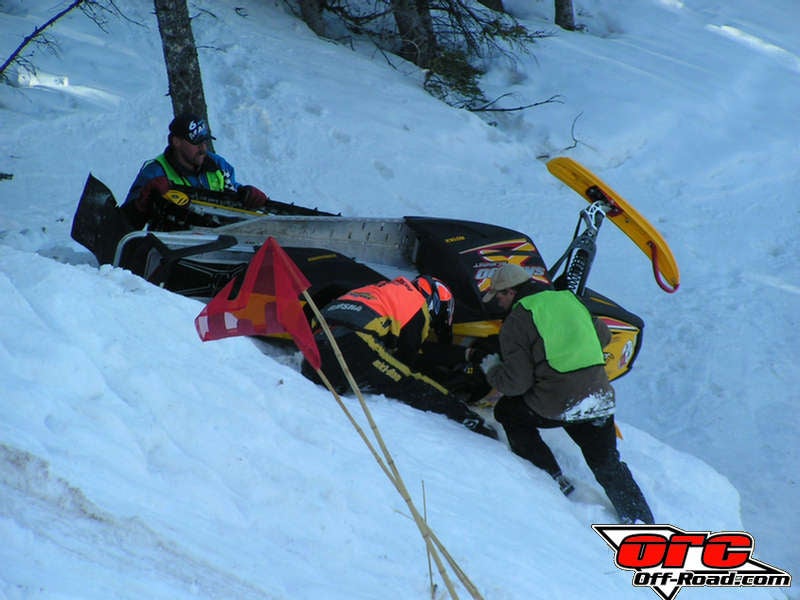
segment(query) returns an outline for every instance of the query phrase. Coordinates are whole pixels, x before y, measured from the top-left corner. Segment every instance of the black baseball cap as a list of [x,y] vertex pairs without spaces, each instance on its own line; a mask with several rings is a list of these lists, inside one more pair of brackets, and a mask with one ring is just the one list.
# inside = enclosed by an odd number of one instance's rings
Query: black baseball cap
[[216,139],[210,133],[206,120],[192,113],[183,113],[173,119],[169,126],[170,133],[190,142],[196,145],[206,141]]

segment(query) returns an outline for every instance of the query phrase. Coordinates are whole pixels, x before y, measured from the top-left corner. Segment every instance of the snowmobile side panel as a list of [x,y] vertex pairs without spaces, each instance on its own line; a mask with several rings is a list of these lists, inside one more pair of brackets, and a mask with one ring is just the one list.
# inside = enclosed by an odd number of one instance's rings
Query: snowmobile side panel
[[353,289],[367,285],[373,284],[386,279],[384,275],[364,264],[342,254],[326,249],[302,247],[283,247],[285,251],[302,272],[311,284],[308,292],[320,308],[329,302]]
[[433,275],[441,279],[450,286],[456,299],[455,324],[502,318],[503,312],[495,302],[484,304],[481,296],[489,286],[493,271],[505,262],[514,262],[528,269],[534,278],[548,282],[546,265],[533,242],[529,237],[517,231],[489,224],[461,220],[421,217],[406,217],[406,221],[418,240],[414,261],[419,272]]
[[642,345],[644,322],[640,317],[628,311],[612,300],[588,288],[580,298],[591,314],[603,320],[610,330],[612,338],[608,345],[603,349],[606,361],[605,368],[610,380],[616,379],[628,373],[632,368]]

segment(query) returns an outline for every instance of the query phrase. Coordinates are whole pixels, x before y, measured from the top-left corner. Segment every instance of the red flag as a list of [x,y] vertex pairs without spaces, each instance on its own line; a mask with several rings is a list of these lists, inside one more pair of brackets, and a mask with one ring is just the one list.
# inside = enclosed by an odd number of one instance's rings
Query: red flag
[[298,296],[311,286],[307,279],[274,238],[269,237],[253,257],[246,271],[239,292],[231,298],[236,281],[232,280],[211,300],[195,319],[195,326],[202,341],[214,340],[235,336],[289,334],[310,364],[317,370],[321,365],[320,355]]

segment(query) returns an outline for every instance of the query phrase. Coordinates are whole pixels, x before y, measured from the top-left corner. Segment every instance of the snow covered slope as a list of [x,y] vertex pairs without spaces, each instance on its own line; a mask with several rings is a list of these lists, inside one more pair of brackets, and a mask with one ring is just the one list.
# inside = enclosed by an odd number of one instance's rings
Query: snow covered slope
[[[800,42],[793,29],[800,11],[793,0],[772,3],[644,0],[622,10],[615,1],[575,2],[585,33],[557,32],[515,63],[492,61],[485,81],[490,95],[512,91],[507,107],[561,95],[564,103],[498,116],[495,128],[474,114],[448,108],[422,92],[409,64],[392,70],[378,53],[320,41],[279,5],[245,0],[195,3],[195,25],[216,148],[236,166],[239,180],[260,186],[274,198],[365,216],[433,215],[485,220],[528,232],[551,262],[563,251],[583,201],[548,174],[540,158],[567,153],[589,166],[642,211],[667,237],[682,269],[682,288],[670,297],[654,286],[647,262],[616,229],[604,226],[590,284],[646,319],[645,342],[636,370],[617,383],[622,452],[661,522],[696,530],[744,529],[756,537],[756,557],[794,573],[800,565],[798,500],[797,384],[800,251],[793,234],[800,220],[794,193],[800,180],[797,99],[800,89]],[[299,376],[296,358],[241,338],[202,345],[192,326],[201,304],[152,287],[129,273],[97,265],[69,236],[72,213],[90,170],[122,199],[141,162],[162,150],[171,113],[153,8],[124,0],[116,2],[133,21],[111,21],[107,35],[76,13],[56,26],[60,55],[36,54],[37,77],[0,87],[0,171],[15,176],[0,183],[0,594],[14,598],[429,598],[425,548],[405,507],[329,395]],[[418,506],[424,481],[430,524],[487,599],[576,597],[645,598],[653,592],[635,588],[590,524],[614,519],[609,504],[563,431],[545,432],[577,488],[575,502],[562,497],[549,478],[496,442],[481,438],[446,420],[372,395],[370,405]],[[1,55],[53,13],[49,2],[0,1]],[[551,2],[505,1],[533,29],[549,28]],[[793,590],[717,590],[685,589],[687,597],[797,598]]]

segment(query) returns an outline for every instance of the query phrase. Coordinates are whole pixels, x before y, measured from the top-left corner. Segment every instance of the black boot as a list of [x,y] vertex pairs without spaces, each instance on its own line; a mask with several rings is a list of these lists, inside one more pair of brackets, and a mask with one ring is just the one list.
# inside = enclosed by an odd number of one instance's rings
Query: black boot
[[484,419],[475,413],[471,414],[460,422],[469,429],[475,432],[486,436],[496,440],[498,439],[498,434],[494,429],[486,424]]
[[604,465],[595,471],[596,478],[606,492],[618,515],[621,524],[631,524],[635,523],[654,524],[654,518],[650,508],[641,490],[635,481],[627,465],[620,460]]
[[555,481],[556,481],[559,486],[560,491],[566,496],[568,496],[574,492],[574,486],[560,471],[552,476]]

